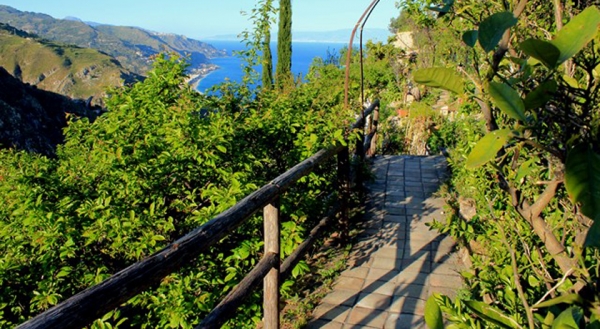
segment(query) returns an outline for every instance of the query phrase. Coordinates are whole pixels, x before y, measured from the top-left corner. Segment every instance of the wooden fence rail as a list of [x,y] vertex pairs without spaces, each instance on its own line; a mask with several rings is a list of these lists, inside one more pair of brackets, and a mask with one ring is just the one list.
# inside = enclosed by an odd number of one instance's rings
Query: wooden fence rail
[[[313,229],[308,239],[301,244],[284,262],[280,268],[283,273],[280,277],[279,232],[279,217],[278,198],[297,181],[310,173],[319,165],[338,154],[338,181],[342,190],[340,203],[342,214],[347,214],[344,203],[347,199],[345,192],[349,187],[349,175],[348,146],[338,145],[317,152],[261,188],[252,193],[208,222],[177,240],[162,250],[120,271],[104,281],[77,294],[18,326],[17,328],[79,328],[90,325],[94,321],[150,287],[159,284],[163,278],[179,269],[241,225],[256,212],[264,208],[265,224],[265,254],[255,267],[205,319],[197,328],[217,328],[229,319],[244,298],[266,277],[264,302],[265,312],[264,328],[278,328],[279,316],[279,282],[288,275],[316,239],[319,232],[334,215],[330,214]],[[358,129],[363,133],[367,116],[374,112],[376,117],[380,103],[376,101],[352,124],[352,129]],[[365,146],[364,137],[356,143]],[[364,157],[364,153],[357,155]]]

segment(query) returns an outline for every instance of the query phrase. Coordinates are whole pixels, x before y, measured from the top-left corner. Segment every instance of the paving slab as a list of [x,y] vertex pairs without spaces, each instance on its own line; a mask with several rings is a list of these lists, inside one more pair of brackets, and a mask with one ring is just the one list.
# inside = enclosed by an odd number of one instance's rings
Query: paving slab
[[306,328],[427,328],[423,318],[426,300],[432,293],[441,293],[454,298],[458,289],[462,286],[462,279],[459,273],[464,269],[456,252],[455,244],[451,239],[431,230],[427,224],[435,220],[444,220],[444,200],[434,195],[447,175],[445,158],[439,156],[382,156],[375,160],[373,166],[376,179],[368,186],[369,196],[363,222],[357,226],[363,230],[355,244],[346,270],[342,272],[333,289],[313,311],[313,318]]
[[351,327],[358,328],[365,328],[366,326],[374,328],[383,328],[387,319],[389,315],[389,312],[383,311],[357,306],[358,307],[353,308],[346,322],[347,325],[355,325]]
[[405,314],[393,313],[389,315],[384,328],[388,329],[414,329],[412,328],[422,329],[420,328],[426,329],[427,327],[422,316],[417,315],[413,314]]

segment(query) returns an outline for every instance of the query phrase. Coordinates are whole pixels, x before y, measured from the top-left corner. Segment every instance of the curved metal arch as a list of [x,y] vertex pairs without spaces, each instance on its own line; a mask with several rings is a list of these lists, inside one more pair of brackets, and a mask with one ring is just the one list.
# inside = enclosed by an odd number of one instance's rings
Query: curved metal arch
[[350,63],[352,55],[352,49],[353,41],[355,37],[357,29],[360,27],[360,61],[361,83],[361,104],[364,109],[364,82],[363,59],[363,33],[364,27],[370,16],[373,11],[380,1],[381,0],[373,0],[359,19],[356,24],[351,34],[348,47],[348,52],[346,57],[345,72],[344,99],[344,104],[347,109],[349,105],[348,93],[349,95],[349,81]]

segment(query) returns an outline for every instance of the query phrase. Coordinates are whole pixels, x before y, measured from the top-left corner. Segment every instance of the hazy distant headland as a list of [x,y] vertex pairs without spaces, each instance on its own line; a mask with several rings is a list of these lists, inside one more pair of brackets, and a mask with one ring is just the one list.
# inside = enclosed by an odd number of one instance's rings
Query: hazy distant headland
[[[329,43],[347,43],[351,35],[352,29],[341,29],[343,30],[325,31],[295,31],[292,33],[293,41],[296,42]],[[363,34],[364,40],[370,40],[386,42],[391,33],[388,29],[364,29]],[[220,35],[204,38],[202,39],[209,42],[214,40],[223,41],[232,41],[239,40],[238,35],[232,34],[228,34],[224,35]],[[358,32],[356,37],[358,38]]]

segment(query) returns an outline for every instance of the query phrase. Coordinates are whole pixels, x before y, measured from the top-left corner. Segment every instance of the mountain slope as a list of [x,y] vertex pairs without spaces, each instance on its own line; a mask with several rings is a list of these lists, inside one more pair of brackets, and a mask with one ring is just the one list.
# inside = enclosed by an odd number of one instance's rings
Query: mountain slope
[[79,46],[93,48],[106,53],[116,58],[126,69],[139,74],[144,74],[150,67],[150,58],[163,50],[176,52],[184,56],[189,54],[192,59],[192,68],[196,68],[206,63],[208,58],[224,56],[223,52],[206,43],[173,34],[161,34],[134,27],[129,27],[102,25],[92,26],[73,18],[63,20],[54,18],[48,15],[29,12],[23,12],[8,6],[0,5],[0,22],[10,25],[30,33],[35,34],[47,39]]
[[[149,58],[162,51],[176,52],[184,56],[189,54],[190,58],[190,63],[192,67],[197,67],[208,62],[209,58],[223,56],[222,52],[203,42],[178,35],[153,32],[134,27],[117,26],[107,25],[98,25],[95,29],[101,33],[122,41],[124,44],[137,50],[137,57],[141,53],[144,59]],[[121,56],[116,59],[127,61],[128,59]]]
[[15,77],[23,82],[28,83],[42,89],[62,94],[74,98],[85,98],[93,97],[95,103],[100,102],[105,93],[106,87],[115,87],[138,80],[140,77],[127,71],[114,58],[93,49],[61,44],[39,38],[4,24],[0,24],[0,65]]

